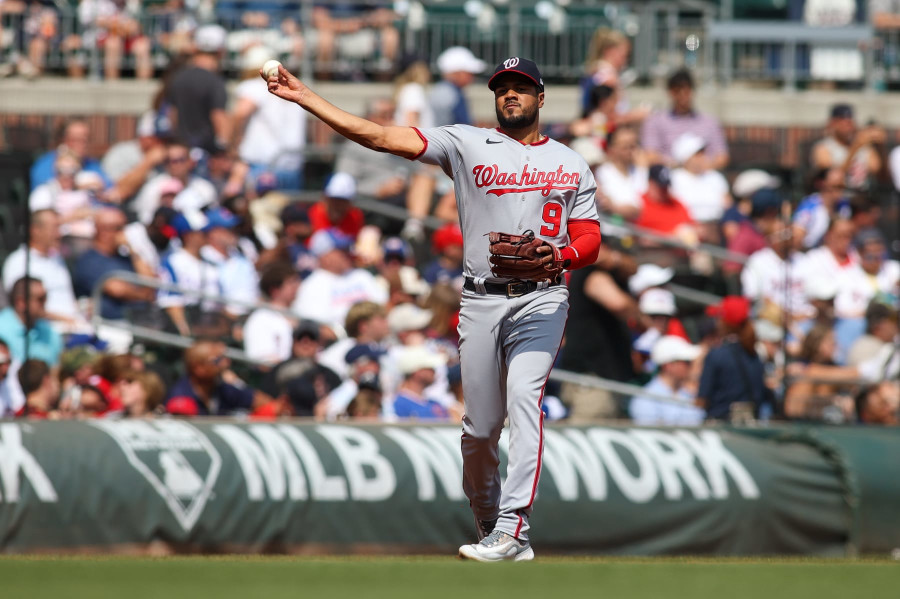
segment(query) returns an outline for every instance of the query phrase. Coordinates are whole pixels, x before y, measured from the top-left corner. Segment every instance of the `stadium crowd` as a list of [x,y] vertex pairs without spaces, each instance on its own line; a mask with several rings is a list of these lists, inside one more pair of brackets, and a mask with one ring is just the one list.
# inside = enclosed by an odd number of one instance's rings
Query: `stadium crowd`
[[[194,31],[189,58],[162,81],[154,103],[140,119],[134,139],[114,145],[102,156],[89,156],[87,124],[77,119],[67,123],[58,145],[35,160],[31,173],[29,239],[1,265],[7,306],[0,313],[0,415],[51,418],[237,415],[267,419],[285,416],[365,420],[459,420],[463,414],[456,331],[463,279],[462,243],[450,179],[437,169],[344,144],[320,197],[308,204],[290,193],[307,190],[302,176],[307,127],[302,111],[269,95],[257,69],[272,51],[253,44],[242,53],[243,76],[230,105],[219,63],[229,39],[221,27],[207,25]],[[579,381],[550,384],[543,405],[549,419],[631,418],[636,424],[693,425],[709,420],[801,419],[897,425],[900,403],[897,311],[900,271],[880,226],[884,202],[879,183],[900,182],[900,148],[887,153],[887,134],[876,126],[858,127],[850,104],[835,105],[809,158],[809,192],[795,207],[773,174],[732,164],[720,123],[694,108],[694,80],[686,69],[668,78],[669,107],[653,113],[630,105],[619,75],[629,59],[629,41],[623,35],[601,29],[590,49],[581,113],[561,134],[595,168],[605,241],[596,265],[567,274],[571,297],[569,331],[556,365],[562,370],[645,387],[631,398]],[[371,98],[366,117],[384,124],[435,126],[472,121],[464,91],[488,66],[465,48],[453,47],[437,57],[441,80],[432,84],[426,62],[404,59],[393,98]],[[134,325],[168,333],[190,341],[184,351],[128,333]],[[361,197],[407,209],[407,220],[392,220],[356,205]],[[705,308],[672,292],[685,287],[718,291],[722,298]],[[424,225],[431,214],[445,222],[433,231]],[[727,165],[740,172],[731,181],[722,173]],[[120,270],[141,278],[109,277]]]

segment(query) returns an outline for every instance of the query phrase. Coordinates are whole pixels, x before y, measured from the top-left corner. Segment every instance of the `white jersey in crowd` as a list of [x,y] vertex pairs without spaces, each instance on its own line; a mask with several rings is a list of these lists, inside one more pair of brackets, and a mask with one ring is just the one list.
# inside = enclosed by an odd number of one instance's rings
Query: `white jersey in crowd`
[[[452,125],[420,131],[425,145],[419,159],[424,162],[438,165],[454,180],[459,216],[464,239],[464,270],[467,275],[490,282],[501,281],[491,274],[488,258],[489,248],[487,233],[497,231],[520,234],[531,229],[536,236],[560,247],[568,244],[567,222],[580,220],[597,222],[599,218],[596,206],[596,183],[590,168],[581,156],[566,146],[547,137],[532,145],[523,144],[496,129],[477,128],[465,125]],[[466,148],[465,155],[457,148]]]
[[0,418],[12,417],[24,407],[25,403],[25,397],[18,380],[18,372],[21,365],[18,361],[13,360],[8,368],[6,377],[0,383]]
[[[81,318],[74,293],[71,276],[62,258],[55,251],[47,255],[42,254],[31,247],[28,267],[30,276],[38,279],[42,282],[47,293],[46,308],[47,312],[72,318]],[[3,266],[2,275],[3,288],[8,292],[16,281],[26,275],[26,257],[24,245],[20,247],[8,256]]]
[[242,304],[258,304],[260,294],[258,274],[252,262],[237,250],[233,250],[229,255],[225,256],[211,246],[207,245],[201,248],[201,257],[207,262],[217,267],[219,284],[223,295],[228,298],[242,303],[239,304],[228,304],[227,309],[231,314],[241,315],[246,313],[251,309]]
[[244,350],[249,358],[270,364],[277,364],[286,360],[292,355],[293,339],[293,324],[290,319],[280,312],[267,308],[258,308],[251,313],[244,324]]
[[875,294],[866,279],[866,274],[859,265],[857,256],[853,253],[845,262],[840,263],[828,248],[823,246],[809,251],[806,255],[805,268],[805,277],[826,277],[837,282],[838,292],[834,302],[835,310],[835,316],[839,318],[858,318],[863,317],[871,299]]
[[[170,283],[189,290],[201,291],[206,294],[220,296],[222,294],[217,267],[209,262],[196,258],[181,247],[170,252],[163,258],[159,272],[161,282]],[[160,290],[157,300],[159,306],[165,308],[170,307],[198,305],[201,301],[198,296],[176,292]],[[203,310],[215,309],[217,304],[204,299]]]
[[238,150],[241,160],[253,165],[262,165],[274,170],[286,171],[302,168],[306,135],[306,113],[291,103],[288,103],[269,93],[265,84],[257,78],[243,81],[235,89],[237,99],[245,99],[253,103],[258,109],[248,119],[242,140]]
[[753,301],[766,300],[797,316],[810,317],[814,316],[814,310],[807,300],[804,291],[804,282],[806,274],[804,263],[806,258],[804,254],[798,252],[793,254],[789,260],[783,260],[773,249],[766,247],[752,254],[748,259],[741,273],[741,283],[744,295]]
[[146,226],[140,222],[136,222],[126,225],[124,231],[124,235],[130,249],[146,264],[156,273],[161,265],[161,259],[160,252],[152,242],[147,232]]
[[348,311],[353,304],[362,301],[371,301],[383,305],[388,299],[387,294],[377,283],[374,276],[366,270],[355,268],[340,276],[322,269],[316,269],[304,280],[292,306],[292,311],[302,318],[311,320],[331,326],[342,328]]
[[677,168],[672,173],[671,193],[685,206],[694,222],[708,222],[720,220],[726,208],[726,199],[729,189],[727,181],[723,175],[717,171],[710,170],[698,175],[691,173],[685,169]]
[[612,205],[642,208],[641,196],[648,190],[648,169],[644,167],[632,167],[627,174],[623,174],[616,166],[608,162],[602,165],[595,170],[596,181],[600,192],[608,198]]
[[[178,211],[198,211],[215,204],[217,200],[217,193],[212,183],[200,177],[191,176],[183,190],[176,195],[172,207]],[[132,208],[137,214],[140,221],[145,224],[149,224],[155,212],[160,205],[160,186],[172,177],[164,172],[152,178],[142,187],[132,204]]]
[[423,128],[431,128],[435,124],[433,112],[427,98],[426,89],[420,84],[415,82],[411,82],[404,85],[397,94],[394,121],[397,126],[411,126],[416,124],[408,122],[407,117],[408,113],[413,112],[418,114],[419,121],[417,126]]
[[895,301],[900,295],[900,262],[893,260],[885,260],[882,265],[878,273],[874,276],[864,272],[864,277],[873,293],[886,295]]
[[[36,187],[29,196],[29,208],[31,212],[48,209],[55,210],[61,219],[65,219],[75,211],[91,208],[91,198],[88,192],[84,190],[63,190],[57,180],[53,179]],[[92,218],[86,217],[75,220],[71,220],[60,224],[60,233],[64,236],[87,238],[93,237],[95,230]]]

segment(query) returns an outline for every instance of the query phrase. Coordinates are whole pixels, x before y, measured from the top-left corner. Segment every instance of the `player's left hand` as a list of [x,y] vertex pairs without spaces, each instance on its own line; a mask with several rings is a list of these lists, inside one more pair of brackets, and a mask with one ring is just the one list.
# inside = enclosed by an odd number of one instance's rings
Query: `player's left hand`
[[524,235],[518,235],[496,232],[489,233],[489,259],[492,273],[495,277],[542,282],[554,282],[566,267],[559,248],[548,242],[534,236],[533,232],[529,231]]

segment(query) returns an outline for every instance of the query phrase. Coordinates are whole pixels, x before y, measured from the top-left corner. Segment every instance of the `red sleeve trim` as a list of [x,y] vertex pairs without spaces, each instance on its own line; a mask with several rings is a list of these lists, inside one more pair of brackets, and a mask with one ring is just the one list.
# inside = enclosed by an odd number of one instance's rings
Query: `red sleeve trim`
[[597,221],[589,219],[571,219],[567,223],[570,240],[570,244],[560,250],[562,258],[570,261],[569,269],[572,270],[593,264],[597,260],[601,239],[600,227]]
[[428,147],[428,142],[427,138],[423,135],[419,129],[415,127],[411,127],[416,133],[420,138],[423,141],[424,145],[421,151],[408,160],[414,161],[419,159],[426,151]]
[[570,219],[566,221],[568,224],[579,223],[588,223],[595,224],[599,226],[599,221],[598,221],[594,219]]

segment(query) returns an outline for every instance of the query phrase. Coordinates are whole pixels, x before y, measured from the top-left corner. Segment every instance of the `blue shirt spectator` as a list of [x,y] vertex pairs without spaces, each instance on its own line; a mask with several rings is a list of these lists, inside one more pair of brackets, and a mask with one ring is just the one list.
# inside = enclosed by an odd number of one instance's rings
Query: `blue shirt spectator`
[[[81,161],[83,171],[96,172],[102,177],[107,187],[112,184],[103,171],[100,162],[87,156],[90,133],[87,123],[78,119],[68,122],[63,132],[61,143],[67,150]],[[35,161],[30,170],[30,180],[32,190],[38,186],[53,179],[55,175],[54,167],[59,149],[57,148],[42,155]]]
[[757,354],[748,353],[738,341],[729,341],[711,350],[707,355],[703,367],[697,396],[706,400],[707,418],[725,420],[729,418],[731,405],[736,402],[753,402],[758,413],[763,405],[769,403],[769,394],[764,381],[764,367]]
[[443,420],[449,417],[448,411],[439,403],[433,400],[423,398],[408,392],[400,391],[395,398],[393,404],[394,412],[398,418],[408,418],[422,420]]
[[[6,342],[10,354],[14,360],[20,363],[32,358],[44,361],[52,367],[58,364],[63,345],[61,335],[53,329],[50,323],[45,317],[45,307],[47,295],[45,287],[38,279],[24,277],[15,282],[10,293],[10,306],[0,311],[0,339]],[[30,282],[27,299],[25,285]],[[27,357],[26,354],[26,335],[27,337]]]
[[[135,272],[130,259],[117,253],[106,255],[92,247],[78,259],[74,267],[73,283],[75,292],[78,297],[90,296],[98,282],[109,273],[115,271],[122,271]],[[101,316],[106,319],[121,319],[125,318],[124,308],[132,302],[117,298],[104,293],[101,297]]]

